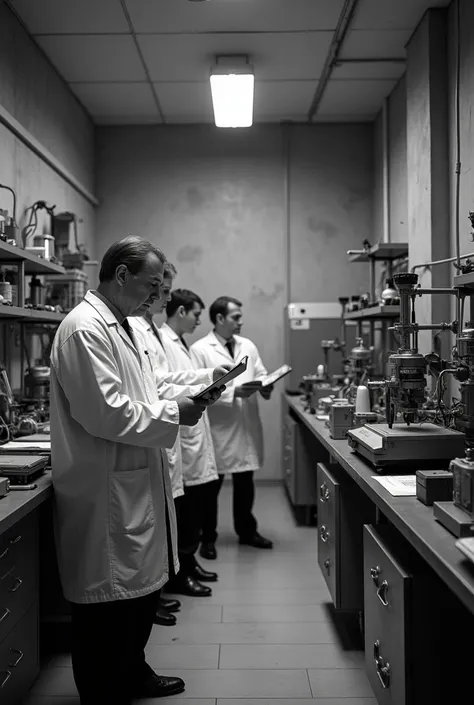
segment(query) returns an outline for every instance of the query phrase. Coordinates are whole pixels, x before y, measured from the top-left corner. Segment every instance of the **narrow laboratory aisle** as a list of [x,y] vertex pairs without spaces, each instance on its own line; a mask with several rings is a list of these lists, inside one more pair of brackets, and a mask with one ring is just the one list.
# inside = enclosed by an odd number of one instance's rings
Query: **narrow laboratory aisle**
[[[296,526],[289,509],[283,488],[278,486],[258,486],[256,512],[262,533],[275,540],[274,551],[263,551],[237,545],[231,527],[230,488],[224,486],[221,498],[221,536],[218,543],[219,557],[217,562],[202,562],[219,573],[219,582],[213,588],[213,597],[200,599],[181,598],[183,603],[176,628],[154,626],[148,649],[148,661],[159,673],[181,676],[186,681],[186,693],[172,698],[136,701],[147,705],[285,705],[377,705],[363,670],[363,652],[355,649],[349,633],[331,615],[329,596],[317,565],[316,546],[316,529]],[[46,664],[25,705],[78,705],[68,655],[59,655]]]

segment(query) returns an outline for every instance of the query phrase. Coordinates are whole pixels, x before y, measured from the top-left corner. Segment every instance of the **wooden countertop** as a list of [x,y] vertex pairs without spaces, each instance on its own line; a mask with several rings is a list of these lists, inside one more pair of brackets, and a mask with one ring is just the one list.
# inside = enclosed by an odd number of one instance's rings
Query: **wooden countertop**
[[33,484],[37,484],[37,488],[33,490],[12,490],[4,497],[0,498],[0,534],[7,530],[16,523],[45,501],[52,496],[52,491],[51,472],[47,471],[45,474],[35,480]]
[[455,547],[456,538],[434,519],[432,508],[426,506],[413,497],[394,497],[372,477],[377,473],[364,459],[354,453],[349,446],[347,440],[332,440],[324,421],[317,420],[315,416],[305,411],[302,401],[299,397],[284,395],[288,405],[302,422],[310,429],[329,452],[336,462],[340,464],[387,518],[410,543],[471,612],[474,613],[474,564],[464,558],[462,553]]

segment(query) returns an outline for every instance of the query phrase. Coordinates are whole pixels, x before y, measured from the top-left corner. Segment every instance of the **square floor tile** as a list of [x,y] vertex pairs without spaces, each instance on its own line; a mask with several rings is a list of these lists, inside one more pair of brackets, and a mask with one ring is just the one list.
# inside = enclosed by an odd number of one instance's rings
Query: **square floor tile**
[[224,606],[223,619],[223,623],[243,623],[256,622],[260,623],[273,622],[288,622],[292,623],[319,622],[326,622],[328,619],[328,612],[322,605],[233,605],[231,606]]
[[216,705],[377,705],[376,698],[320,698],[300,699],[296,698],[286,699],[223,699],[219,698]]
[[202,603],[195,599],[192,603],[187,602],[182,604],[181,610],[175,614],[179,624],[196,623],[217,623],[222,622],[222,607],[218,604],[209,604],[203,601]]
[[228,589],[218,587],[213,588],[213,595],[208,600],[214,604],[226,605],[312,605],[326,603],[330,600],[329,592],[325,586],[320,586],[316,589],[299,589],[295,588],[264,590],[246,589],[242,590]]
[[225,669],[324,669],[364,668],[364,651],[342,651],[338,646],[331,644],[293,645],[289,644],[281,645],[222,645],[220,655],[220,668]]
[[22,700],[20,705],[80,705],[79,697],[63,696],[38,696],[31,694]]
[[180,669],[167,674],[183,678],[186,684],[186,695],[191,698],[206,697],[224,698],[228,697],[253,698],[297,698],[312,697],[306,670],[262,670],[244,671],[232,670],[188,671]]
[[77,696],[77,691],[73,677],[72,668],[66,668],[47,668],[43,670],[33,687],[31,692],[36,695],[57,696],[62,695]]
[[181,668],[189,670],[200,669],[217,669],[219,666],[219,645],[190,645],[172,644],[170,645],[148,645],[146,651],[146,659],[149,665],[159,673],[164,674],[167,669],[171,669],[176,670]]
[[338,697],[342,698],[369,697],[373,697],[373,692],[364,671],[360,669],[343,670],[339,669],[328,670],[324,669],[312,670],[308,670],[313,698],[331,698]]
[[159,629],[155,626],[150,637],[149,644],[169,644],[174,643],[191,644],[311,644],[338,643],[339,639],[334,626],[330,623],[300,623],[296,624],[286,623],[242,624],[191,624]]

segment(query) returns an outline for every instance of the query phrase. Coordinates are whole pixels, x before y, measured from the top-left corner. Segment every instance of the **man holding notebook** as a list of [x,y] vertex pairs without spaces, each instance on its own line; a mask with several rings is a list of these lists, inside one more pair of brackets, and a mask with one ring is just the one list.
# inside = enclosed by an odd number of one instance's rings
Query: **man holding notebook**
[[218,493],[225,475],[231,475],[233,483],[233,507],[234,527],[240,543],[258,548],[272,549],[273,543],[259,534],[253,508],[255,492],[253,475],[263,464],[263,434],[258,405],[258,397],[270,398],[273,386],[259,386],[267,373],[254,342],[240,335],[242,324],[242,304],[235,298],[224,296],[216,299],[209,309],[210,318],[214,328],[209,334],[191,346],[191,354],[198,367],[211,367],[224,364],[237,364],[243,357],[248,356],[247,368],[244,373],[226,385],[226,390],[212,408],[208,410],[219,478],[216,488],[216,493],[204,511],[205,518],[200,552],[203,557],[214,560],[217,556],[215,545],[217,534],[218,508]]

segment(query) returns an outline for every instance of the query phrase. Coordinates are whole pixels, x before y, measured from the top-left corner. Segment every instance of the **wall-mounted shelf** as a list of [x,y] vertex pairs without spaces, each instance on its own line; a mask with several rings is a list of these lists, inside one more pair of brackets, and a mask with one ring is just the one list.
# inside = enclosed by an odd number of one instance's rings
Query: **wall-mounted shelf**
[[22,248],[10,245],[6,242],[0,241],[0,264],[14,263],[18,264],[24,261],[24,274],[64,274],[65,270],[62,266],[52,263],[48,260],[38,257],[27,252]]
[[474,289],[474,272],[469,272],[471,273],[456,275],[454,278],[454,287],[465,287],[469,289]]
[[381,242],[365,251],[358,252],[349,250],[347,254],[348,254],[350,262],[368,262],[371,260],[377,260],[382,261],[393,260],[408,256],[408,243],[383,243]]
[[400,315],[400,306],[394,305],[386,305],[384,306],[375,306],[345,314],[344,320],[349,321],[377,320],[390,319],[397,319]]
[[28,309],[16,306],[9,306],[0,304],[0,322],[6,322],[7,319],[12,320],[17,320],[23,323],[31,323],[40,322],[56,324],[61,322],[64,318],[65,314],[61,313],[32,309]]

